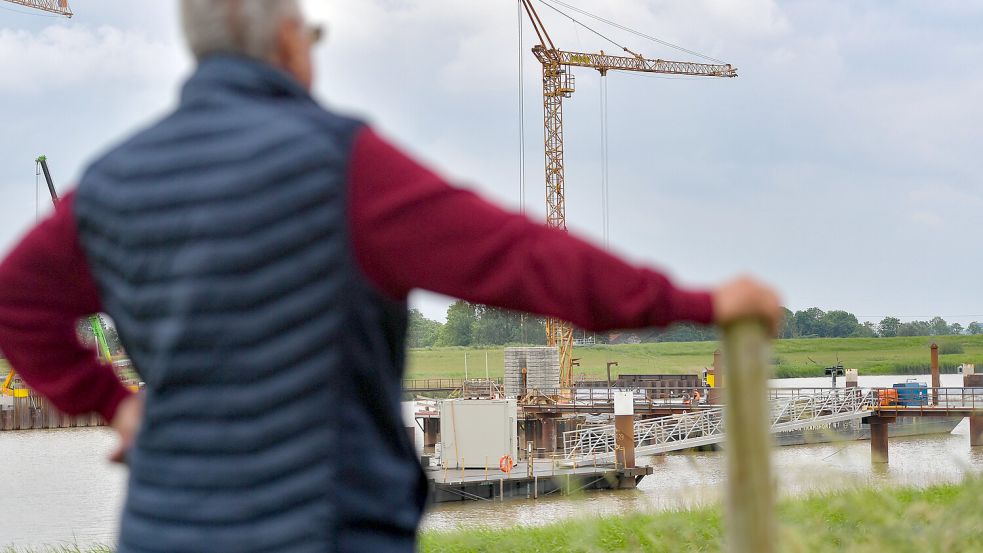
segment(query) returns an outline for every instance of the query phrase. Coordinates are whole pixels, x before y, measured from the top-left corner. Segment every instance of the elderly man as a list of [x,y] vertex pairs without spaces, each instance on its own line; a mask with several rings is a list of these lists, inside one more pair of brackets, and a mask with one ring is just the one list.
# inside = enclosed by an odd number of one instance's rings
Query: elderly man
[[[400,381],[404,367],[407,293],[419,287],[483,303],[563,318],[590,329],[645,327],[686,320],[709,323],[756,315],[774,324],[779,316],[778,299],[769,289],[744,278],[710,291],[680,289],[656,271],[631,266],[578,239],[494,207],[472,193],[454,188],[392,146],[361,122],[325,110],[309,94],[312,78],[310,47],[317,34],[305,24],[295,0],[183,0],[181,6],[185,35],[199,66],[183,88],[178,109],[97,159],[52,215],[30,232],[0,266],[0,348],[28,383],[68,413],[99,412],[119,431],[131,472],[119,539],[119,552],[412,552],[425,496],[424,480],[400,421]],[[108,313],[146,386],[145,406],[75,340],[75,320],[97,310]]]

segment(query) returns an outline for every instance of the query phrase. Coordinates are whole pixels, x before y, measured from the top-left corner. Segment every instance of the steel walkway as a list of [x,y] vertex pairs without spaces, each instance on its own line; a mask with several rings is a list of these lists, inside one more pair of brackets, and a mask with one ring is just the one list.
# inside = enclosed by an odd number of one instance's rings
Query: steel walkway
[[[875,392],[858,388],[828,390],[808,395],[794,395],[771,400],[771,431],[775,433],[822,425],[869,416],[877,401]],[[724,411],[721,406],[691,412],[635,422],[634,429],[637,455],[652,455],[723,442],[726,438],[724,430]],[[587,426],[563,433],[564,457],[568,462],[609,462],[615,459],[615,425]]]

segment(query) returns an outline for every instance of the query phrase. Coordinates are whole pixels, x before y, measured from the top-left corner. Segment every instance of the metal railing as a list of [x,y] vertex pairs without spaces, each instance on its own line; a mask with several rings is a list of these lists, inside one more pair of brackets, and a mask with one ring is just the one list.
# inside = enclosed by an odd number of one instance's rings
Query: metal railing
[[[776,397],[770,400],[770,423],[772,433],[799,429],[804,427],[860,418],[867,415],[876,403],[877,395],[873,390],[851,389],[825,389],[809,395],[793,392],[787,395],[784,391],[774,390]],[[712,407],[685,413],[635,422],[634,429],[637,455],[650,455],[722,442],[725,438],[723,407]],[[615,430],[613,425],[598,425],[563,433],[564,457],[569,461],[594,457],[605,462],[614,459]]]
[[[402,386],[403,391],[448,390],[461,389],[465,384],[473,379],[466,380],[462,378],[438,378],[436,379],[403,379]],[[493,383],[501,386],[503,382],[501,378],[491,379]]]

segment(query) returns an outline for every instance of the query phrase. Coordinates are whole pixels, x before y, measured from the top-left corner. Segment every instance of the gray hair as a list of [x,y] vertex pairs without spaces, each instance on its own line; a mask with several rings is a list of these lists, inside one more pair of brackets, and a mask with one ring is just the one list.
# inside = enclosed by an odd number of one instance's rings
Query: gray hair
[[209,55],[219,53],[236,54],[267,61],[274,54],[277,31],[284,20],[301,19],[302,15],[298,0],[181,0],[181,17],[184,34],[190,48],[196,59],[200,60]]

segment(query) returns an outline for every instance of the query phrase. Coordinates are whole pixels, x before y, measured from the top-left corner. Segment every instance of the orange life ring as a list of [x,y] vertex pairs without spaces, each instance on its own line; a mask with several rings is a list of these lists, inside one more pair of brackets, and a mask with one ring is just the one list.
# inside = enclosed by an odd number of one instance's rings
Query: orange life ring
[[499,462],[500,470],[504,473],[509,474],[514,467],[515,463],[511,455],[507,454],[501,457]]

